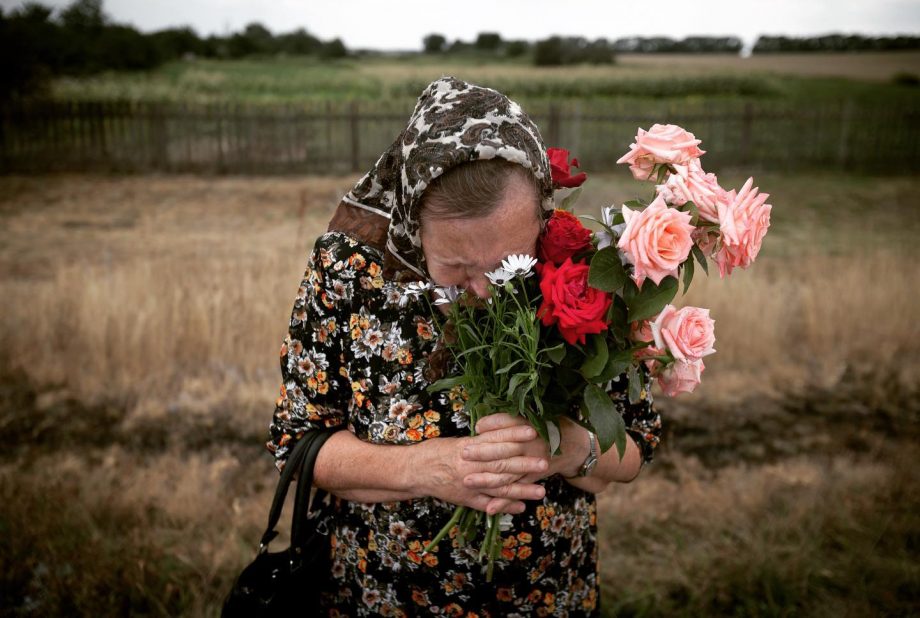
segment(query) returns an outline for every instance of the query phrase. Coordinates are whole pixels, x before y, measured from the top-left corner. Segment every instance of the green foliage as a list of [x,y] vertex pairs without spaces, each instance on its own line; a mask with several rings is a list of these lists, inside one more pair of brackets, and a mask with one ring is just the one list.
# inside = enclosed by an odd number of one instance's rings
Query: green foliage
[[597,252],[591,259],[588,280],[588,284],[595,288],[607,292],[613,292],[623,287],[628,277],[615,247],[609,246]]
[[625,423],[623,418],[617,410],[608,394],[601,388],[594,384],[588,384],[585,388],[583,398],[588,420],[597,436],[601,452],[606,452],[615,444],[621,460],[624,455],[626,446]]
[[649,278],[645,279],[640,290],[630,278],[627,282],[624,291],[624,295],[628,308],[628,321],[633,322],[649,318],[658,314],[676,295],[679,286],[676,277],[668,276],[662,279],[658,286]]
[[430,34],[423,38],[423,51],[428,54],[441,53],[445,50],[447,43],[446,38],[440,34]]
[[591,42],[582,37],[564,37],[554,36],[536,42],[534,49],[534,65],[539,66],[561,66],[585,63],[590,64],[613,64],[615,59],[613,49],[606,39],[601,39]]
[[475,43],[475,47],[480,50],[495,51],[501,47],[503,41],[499,33],[479,33]]
[[866,51],[901,50],[913,50],[920,49],[920,36],[910,35],[871,37],[856,34],[844,35],[836,33],[814,37],[801,37],[771,36],[763,35],[759,36],[753,48],[753,53],[797,52]]

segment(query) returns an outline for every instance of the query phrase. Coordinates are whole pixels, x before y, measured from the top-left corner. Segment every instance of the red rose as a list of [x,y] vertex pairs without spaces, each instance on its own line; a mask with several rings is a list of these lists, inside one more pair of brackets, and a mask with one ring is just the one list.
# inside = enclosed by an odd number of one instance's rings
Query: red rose
[[571,167],[580,167],[577,159],[573,157],[569,163],[569,151],[561,148],[548,148],[547,153],[550,163],[552,180],[556,188],[562,187],[569,188],[579,187],[586,179],[586,173],[582,172],[575,176],[571,176]]
[[587,342],[584,335],[602,333],[608,328],[608,322],[604,319],[612,300],[610,295],[587,285],[589,266],[584,264],[575,264],[568,258],[561,266],[557,267],[551,263],[538,264],[537,269],[540,276],[540,287],[543,297],[543,301],[538,313],[544,326],[556,325],[565,340],[570,344]]
[[576,216],[567,211],[556,209],[547,224],[539,243],[538,254],[540,261],[551,262],[557,266],[578,253],[591,247],[591,231],[583,226]]

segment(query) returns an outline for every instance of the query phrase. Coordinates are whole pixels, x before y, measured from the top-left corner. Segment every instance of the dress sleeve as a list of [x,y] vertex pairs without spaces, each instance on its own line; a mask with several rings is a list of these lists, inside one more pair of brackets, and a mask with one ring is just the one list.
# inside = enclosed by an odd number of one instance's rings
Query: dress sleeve
[[342,318],[352,298],[346,292],[352,283],[343,279],[334,267],[336,246],[328,234],[319,238],[310,256],[294,302],[288,330],[280,348],[281,387],[269,429],[270,440],[264,444],[274,457],[276,469],[282,470],[292,447],[307,431],[323,428],[345,427],[351,390],[343,353],[343,331],[348,329]]
[[[624,373],[611,383],[609,394],[613,400],[616,408],[624,418],[627,434],[633,438],[640,450],[640,469],[653,460],[655,450],[660,442],[662,427],[660,415],[655,408],[652,396],[648,386],[642,391],[640,401],[630,404],[628,394],[628,376]],[[639,370],[643,371],[646,385],[650,383],[647,371],[644,366]]]

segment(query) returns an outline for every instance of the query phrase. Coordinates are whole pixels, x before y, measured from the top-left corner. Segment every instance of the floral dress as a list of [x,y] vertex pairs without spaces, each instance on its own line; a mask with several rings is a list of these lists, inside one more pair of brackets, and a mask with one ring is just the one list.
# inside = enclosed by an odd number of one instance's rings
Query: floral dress
[[[570,485],[559,474],[540,480],[546,490],[544,499],[528,501],[526,512],[510,517],[510,527],[502,532],[502,550],[491,581],[487,584],[476,541],[465,548],[456,539],[456,529],[429,554],[421,551],[450,518],[456,505],[432,497],[366,505],[326,494],[315,513],[321,530],[330,535],[333,562],[321,609],[322,615],[335,616],[593,616],[599,613],[596,501],[594,495]],[[295,300],[289,331],[280,352],[283,380],[266,445],[281,470],[293,443],[306,432],[321,427],[343,427],[370,443],[408,445],[443,436],[469,436],[470,427],[462,389],[428,394],[430,361],[439,336],[439,323],[417,286],[383,279],[383,252],[341,232],[327,232],[316,241]],[[631,406],[624,392],[626,379],[614,381],[610,392],[625,420],[628,433],[640,447],[643,463],[650,461],[661,434],[661,422],[649,398]]]

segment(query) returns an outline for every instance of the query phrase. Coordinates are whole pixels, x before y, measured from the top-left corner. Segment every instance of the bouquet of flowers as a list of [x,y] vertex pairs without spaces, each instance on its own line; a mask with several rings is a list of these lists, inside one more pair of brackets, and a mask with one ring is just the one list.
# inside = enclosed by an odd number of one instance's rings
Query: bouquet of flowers
[[[714,322],[706,308],[671,305],[682,282],[685,293],[691,283],[696,263],[708,274],[708,259],[714,260],[723,279],[736,268],[747,268],[755,260],[770,223],[771,207],[750,177],[739,191],[723,189],[714,174],[703,172],[699,139],[679,126],[654,124],[648,131],[640,129],[634,143],[618,163],[628,163],[634,179],[655,182],[653,197],[602,208],[601,219],[592,219],[600,229],[593,233],[571,212],[587,174],[571,175],[578,162],[565,149],[549,148],[554,187],[573,189],[551,216],[539,241],[538,256],[511,255],[489,277],[490,296],[486,303],[464,302],[463,290],[436,290],[436,304],[450,304],[451,333],[444,339],[461,367],[461,375],[432,384],[432,391],[464,386],[472,431],[480,417],[501,411],[524,416],[549,445],[551,455],[559,452],[560,419],[564,414],[596,434],[602,453],[615,446],[621,460],[626,450],[626,426],[608,394],[610,382],[626,373],[630,402],[638,402],[655,381],[667,396],[693,391],[700,382],[705,357],[715,352]],[[459,506],[443,529],[426,547],[426,552],[448,534],[456,534],[462,544],[478,536],[484,513]],[[486,559],[488,581],[501,548],[500,530],[510,527],[510,515],[488,515],[479,559]]]

